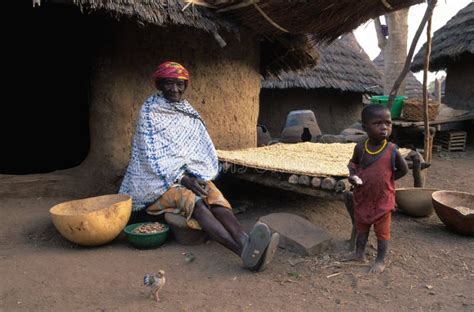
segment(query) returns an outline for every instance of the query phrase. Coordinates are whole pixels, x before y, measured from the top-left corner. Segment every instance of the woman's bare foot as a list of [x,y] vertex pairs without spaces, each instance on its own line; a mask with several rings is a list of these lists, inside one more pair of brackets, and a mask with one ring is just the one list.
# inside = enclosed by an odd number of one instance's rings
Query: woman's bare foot
[[359,254],[361,253],[354,252],[344,257],[343,261],[356,261],[365,263],[366,262],[366,258],[364,254]]
[[384,263],[379,261],[376,261],[372,267],[370,268],[369,273],[382,273],[384,271],[385,267]]

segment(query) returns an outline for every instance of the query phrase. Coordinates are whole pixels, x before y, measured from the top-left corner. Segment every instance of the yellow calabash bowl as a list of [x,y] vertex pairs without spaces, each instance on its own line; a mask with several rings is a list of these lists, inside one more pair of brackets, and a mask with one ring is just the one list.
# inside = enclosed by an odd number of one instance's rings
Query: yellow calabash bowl
[[113,194],[65,202],[54,206],[50,210],[51,217],[53,223],[62,236],[74,243],[85,246],[96,246],[105,244],[111,241],[120,234],[126,225],[130,217],[132,209],[132,201],[130,195],[118,194]]

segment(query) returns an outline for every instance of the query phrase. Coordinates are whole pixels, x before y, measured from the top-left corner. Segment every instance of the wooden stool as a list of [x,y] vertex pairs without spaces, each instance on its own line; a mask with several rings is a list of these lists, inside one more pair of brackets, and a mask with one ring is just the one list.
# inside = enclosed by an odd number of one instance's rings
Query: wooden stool
[[207,238],[207,234],[201,230],[197,230],[189,228],[186,222],[186,218],[178,214],[172,213],[165,213],[164,217],[166,222],[170,227],[172,233],[178,243],[184,245],[196,245],[201,244],[205,242]]

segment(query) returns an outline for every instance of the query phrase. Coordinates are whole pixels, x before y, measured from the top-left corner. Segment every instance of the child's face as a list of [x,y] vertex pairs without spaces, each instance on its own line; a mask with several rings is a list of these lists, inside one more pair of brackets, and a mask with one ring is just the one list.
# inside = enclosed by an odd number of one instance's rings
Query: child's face
[[392,130],[392,122],[390,112],[387,110],[383,110],[376,112],[368,119],[367,123],[363,124],[363,127],[367,134],[370,139],[378,141],[381,141],[388,138],[391,134]]

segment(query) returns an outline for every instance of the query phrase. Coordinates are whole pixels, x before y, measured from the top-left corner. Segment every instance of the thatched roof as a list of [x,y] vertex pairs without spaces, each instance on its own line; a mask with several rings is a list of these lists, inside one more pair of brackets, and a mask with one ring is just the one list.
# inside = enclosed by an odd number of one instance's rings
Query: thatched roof
[[[444,69],[446,69],[449,64],[459,59],[462,55],[467,53],[474,54],[474,4],[472,1],[470,4],[461,10],[442,27],[433,34],[431,55],[430,60],[430,70],[433,71]],[[418,52],[415,56],[411,68],[415,72],[423,69],[423,63],[426,43]]]
[[72,3],[80,7],[81,10],[87,13],[97,12],[101,12],[109,14],[118,19],[125,17],[133,18],[145,24],[153,24],[161,26],[172,25],[179,25],[188,26],[210,32],[214,32],[223,29],[230,30],[236,26],[227,19],[220,17],[212,11],[199,7],[190,7],[183,11],[183,9],[186,4],[183,0],[62,0],[52,0],[55,2]]
[[[116,18],[128,17],[133,18],[144,24],[150,23],[162,26],[171,25],[180,25],[193,27],[216,34],[221,30],[230,31],[240,27],[248,28],[254,33],[260,35],[269,42],[276,43],[275,51],[271,53],[272,59],[263,63],[265,67],[263,73],[277,74],[281,70],[295,70],[316,65],[317,57],[312,48],[312,43],[307,41],[306,34],[311,32],[313,40],[324,41],[334,40],[343,33],[349,32],[364,22],[370,19],[390,11],[404,8],[424,0],[310,0],[306,1],[256,0],[202,0],[198,1],[174,0],[50,0],[47,2],[73,4],[81,8],[85,13],[100,12],[112,15]],[[281,26],[288,30],[290,35],[277,28]],[[188,2],[194,2],[189,6],[183,11]]]
[[277,77],[271,77],[262,81],[262,88],[303,88],[308,89],[323,88],[371,94],[383,94],[383,89],[381,84],[382,76],[363,49],[356,43],[346,37],[342,37],[328,45],[324,43],[314,45],[314,49],[320,54],[320,61],[316,68],[312,69],[307,69],[298,73],[291,71],[283,72]]
[[[403,94],[409,98],[422,98],[423,94],[423,86],[421,82],[414,76],[413,72],[409,71],[407,75],[405,81],[405,94]],[[373,62],[379,69],[383,78],[384,72],[384,60],[383,55],[381,52],[373,61]]]
[[[226,40],[237,40],[241,30],[246,28],[230,17],[221,15],[215,10],[199,5],[191,5],[186,8],[187,2],[183,0],[48,0],[47,4],[62,4],[78,6],[82,12],[89,14],[100,13],[111,16],[116,19],[130,18],[136,20],[143,25],[156,25],[164,27],[174,25],[191,27],[211,33],[215,36],[227,35]],[[315,66],[318,58],[313,50],[305,35],[297,34],[279,36],[263,36],[266,43],[272,43],[270,57],[262,61],[262,73],[266,75],[276,74],[282,70],[297,70],[306,66]],[[259,34],[259,32],[249,30],[254,33]]]
[[311,33],[317,41],[331,41],[343,34],[351,31],[368,20],[392,11],[405,8],[425,1],[423,0],[309,0],[304,1],[290,0],[259,0],[255,1],[239,0],[204,0],[204,2],[217,6],[220,12],[231,15],[244,25],[261,34],[277,34],[283,32],[277,28],[282,28],[294,34]]

